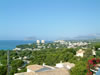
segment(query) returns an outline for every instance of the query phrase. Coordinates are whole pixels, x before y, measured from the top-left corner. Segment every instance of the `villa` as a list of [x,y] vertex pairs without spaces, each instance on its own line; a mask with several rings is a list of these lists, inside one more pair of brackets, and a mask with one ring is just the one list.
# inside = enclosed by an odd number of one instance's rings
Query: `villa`
[[76,52],[76,56],[78,56],[83,57],[85,52],[85,51],[81,49]]
[[43,64],[44,65],[31,65],[27,66],[27,72],[19,73],[13,74],[16,75],[70,75],[69,71],[73,66],[74,68],[75,64],[67,62],[63,63],[61,62],[55,65],[57,66],[54,67]]

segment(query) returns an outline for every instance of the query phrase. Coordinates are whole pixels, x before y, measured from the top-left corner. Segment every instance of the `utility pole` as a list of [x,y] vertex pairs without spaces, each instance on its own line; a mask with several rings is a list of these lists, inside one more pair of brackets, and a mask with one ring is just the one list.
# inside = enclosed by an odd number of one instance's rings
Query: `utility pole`
[[7,72],[8,74],[6,75],[10,75],[10,65],[9,61],[10,61],[9,57],[10,53],[9,55],[9,49],[7,52]]

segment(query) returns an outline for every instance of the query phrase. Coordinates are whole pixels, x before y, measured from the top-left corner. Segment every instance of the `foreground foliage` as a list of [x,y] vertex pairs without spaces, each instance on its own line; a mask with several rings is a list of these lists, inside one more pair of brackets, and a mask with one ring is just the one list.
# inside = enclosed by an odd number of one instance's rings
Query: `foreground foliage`
[[[24,63],[23,60],[24,60],[23,57],[25,56],[29,58],[26,60],[31,62],[25,66],[32,64],[36,64],[43,65],[41,64],[46,63],[48,65],[54,66],[61,61],[64,62],[68,62],[75,63],[76,66],[70,71],[71,75],[86,75],[87,71],[87,64],[88,60],[93,58],[92,53],[91,47],[90,49],[86,49],[85,52],[84,56],[83,58],[74,56],[76,55],[76,51],[79,49],[73,49],[61,48],[57,49],[54,48],[50,49],[44,49],[37,51],[31,51],[27,50],[23,51],[10,51],[10,64],[11,68],[10,71],[11,75],[14,75],[14,73],[23,72],[27,71],[26,70],[26,68],[25,67],[21,68],[20,72],[18,69],[18,68],[22,67]],[[7,75],[7,51],[1,50],[0,51],[0,75]],[[100,58],[100,51],[97,51],[97,58]],[[100,44],[97,47],[96,45],[96,49],[98,48]],[[18,59],[21,57],[23,59]],[[25,47],[23,46],[22,46],[23,49]],[[28,46],[26,45],[24,46],[26,47]]]

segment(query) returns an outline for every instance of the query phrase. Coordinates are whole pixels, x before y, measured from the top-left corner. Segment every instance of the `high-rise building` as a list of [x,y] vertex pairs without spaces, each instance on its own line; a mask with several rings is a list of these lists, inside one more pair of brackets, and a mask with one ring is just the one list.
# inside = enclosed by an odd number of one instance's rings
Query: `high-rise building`
[[37,40],[36,43],[39,44],[40,44],[40,40]]
[[44,44],[45,42],[45,40],[41,40],[41,43]]

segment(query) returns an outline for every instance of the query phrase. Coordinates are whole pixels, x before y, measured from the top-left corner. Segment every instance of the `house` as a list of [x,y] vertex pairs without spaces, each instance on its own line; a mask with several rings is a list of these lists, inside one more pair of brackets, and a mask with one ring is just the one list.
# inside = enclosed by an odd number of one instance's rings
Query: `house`
[[96,53],[96,52],[93,48],[92,53],[95,57]]
[[69,70],[67,70],[67,69],[63,67],[61,68],[57,68],[45,65],[44,63],[43,66],[39,65],[31,65],[27,66],[27,72],[19,73],[13,74],[16,75],[71,75],[69,74]]
[[64,68],[59,68],[61,69],[57,69],[48,71],[39,72],[36,74],[34,75],[70,75],[68,70],[67,70]]
[[27,67],[27,72],[33,72],[34,70],[34,72],[44,67],[40,65],[30,65],[28,66]]
[[20,51],[22,49],[20,48],[16,48],[12,50],[18,51],[16,50]]
[[62,68],[53,70],[48,71],[38,72],[28,72],[18,73],[14,75],[70,75],[68,70],[65,69],[65,68]]
[[78,56],[83,57],[85,52],[85,51],[81,49],[76,52],[76,56]]
[[55,65],[57,66],[55,67],[60,68],[67,68],[65,69],[69,70],[74,67],[75,67],[75,64],[67,62],[63,63],[61,62]]
[[22,73],[17,73],[13,75],[35,75],[35,73],[33,72],[24,72]]

